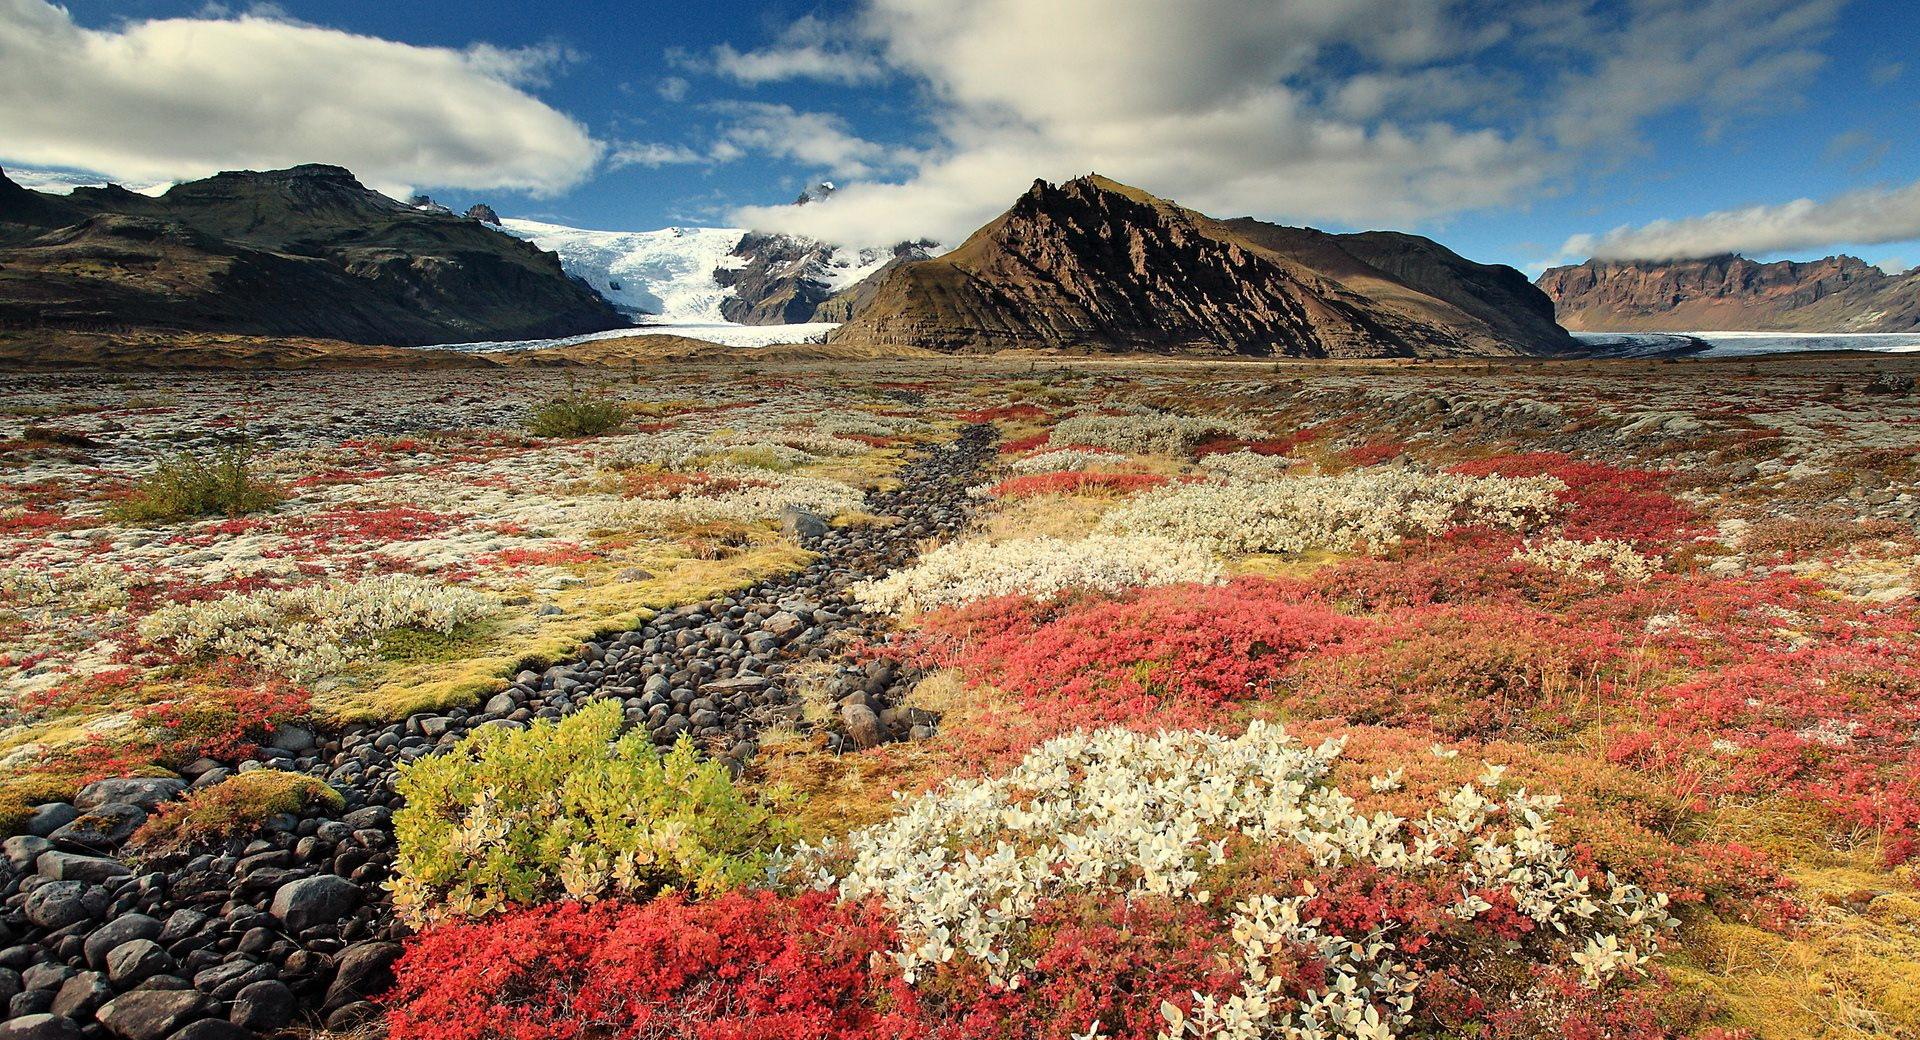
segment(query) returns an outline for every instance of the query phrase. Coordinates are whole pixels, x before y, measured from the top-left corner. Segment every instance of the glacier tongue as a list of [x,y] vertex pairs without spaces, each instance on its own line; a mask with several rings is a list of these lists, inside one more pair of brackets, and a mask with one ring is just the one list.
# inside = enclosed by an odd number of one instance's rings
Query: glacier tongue
[[738,266],[741,260],[730,254],[747,232],[734,228],[678,227],[638,232],[587,230],[523,219],[504,219],[501,229],[558,254],[565,269],[588,283],[621,310],[636,316],[651,315],[653,321],[677,324],[730,325],[721,313],[721,302],[734,292],[715,283],[713,273],[717,268]]

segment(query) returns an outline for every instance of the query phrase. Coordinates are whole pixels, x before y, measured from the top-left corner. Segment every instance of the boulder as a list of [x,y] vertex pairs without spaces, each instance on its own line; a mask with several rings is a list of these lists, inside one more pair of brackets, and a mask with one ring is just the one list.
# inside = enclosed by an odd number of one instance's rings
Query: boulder
[[94,851],[110,850],[126,840],[145,820],[149,814],[146,809],[130,803],[110,802],[89,810],[73,821],[53,831],[48,837],[55,845]]
[[346,915],[358,904],[360,892],[353,883],[337,875],[326,874],[288,882],[277,888],[269,910],[288,930],[296,933],[319,924],[335,921]]
[[83,952],[87,964],[95,968],[106,968],[108,954],[120,945],[140,939],[163,940],[164,926],[159,920],[144,914],[130,913],[117,917],[89,935],[84,943]]
[[245,987],[235,996],[229,1016],[231,1024],[256,1033],[270,1033],[287,1025],[293,1017],[295,994],[281,981],[269,979],[255,982]]
[[0,1040],[83,1040],[80,1025],[70,1018],[55,1014],[42,1013],[26,1015],[0,1023]]
[[185,782],[175,777],[124,777],[97,781],[82,787],[72,802],[79,810],[88,811],[113,803],[128,804],[151,810],[176,797],[187,788]]
[[163,1040],[200,1014],[205,1004],[205,996],[194,990],[166,990],[148,989],[129,992],[114,999],[99,1009],[95,1017],[110,1033],[125,1040]]
[[58,880],[76,880],[97,883],[105,881],[110,878],[132,874],[132,870],[116,859],[54,850],[50,850],[39,855],[36,860],[36,870],[41,875]]
[[154,976],[172,973],[177,967],[175,960],[152,939],[138,939],[116,946],[107,956],[107,977],[120,989],[130,988]]
[[52,1006],[54,1014],[77,1020],[92,1018],[97,1009],[113,998],[114,992],[103,972],[85,970],[66,980],[55,994]]
[[878,716],[867,706],[850,702],[841,706],[842,727],[847,739],[854,748],[867,749],[882,743],[884,736]]
[[100,916],[110,902],[105,892],[98,888],[79,881],[51,881],[35,888],[27,897],[23,905],[25,916],[34,924],[50,930],[61,928]]
[[326,995],[322,1010],[330,1012],[381,993],[393,984],[392,965],[402,952],[399,944],[384,942],[366,942],[349,947],[338,958],[334,980]]
[[74,806],[64,801],[37,805],[23,826],[27,834],[44,837],[77,818],[80,811]]

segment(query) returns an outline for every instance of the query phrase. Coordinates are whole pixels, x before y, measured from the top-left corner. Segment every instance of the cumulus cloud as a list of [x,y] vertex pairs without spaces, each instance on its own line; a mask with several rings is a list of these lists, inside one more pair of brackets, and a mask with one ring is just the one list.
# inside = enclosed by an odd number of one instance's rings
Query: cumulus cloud
[[1838,244],[1882,244],[1920,238],[1920,181],[1900,187],[1861,189],[1818,201],[1806,197],[1777,205],[1761,205],[1678,219],[1659,220],[1637,227],[1622,226],[1606,233],[1574,235],[1560,249],[1565,258],[1664,260],[1704,257],[1736,252],[1754,254],[1826,249]]
[[[1506,6],[1459,0],[1219,0],[1201,5],[1154,0],[866,0],[843,28],[811,21],[792,46],[784,39],[765,53],[811,47],[844,56],[868,54],[923,87],[929,146],[903,158],[908,168],[889,177],[858,177],[824,205],[743,208],[733,221],[865,245],[929,235],[952,243],[1001,210],[1035,176],[1057,180],[1094,169],[1214,213],[1360,225],[1416,223],[1527,199],[1601,152],[1628,149],[1645,119],[1691,104],[1710,129],[1764,98],[1779,99],[1820,57],[1812,48],[1842,0],[1624,0],[1601,16],[1588,0],[1546,0]],[[757,143],[736,136],[733,146],[752,152]],[[779,74],[806,76],[798,62]]]
[[523,190],[535,194],[556,194],[584,180],[600,160],[604,148],[580,124],[526,92],[574,57],[559,46],[511,49],[480,45],[465,50],[416,46],[284,20],[267,12],[137,21],[107,31],[79,27],[64,9],[38,0],[0,0],[0,161],[94,171],[117,180],[146,181],[198,178],[226,169],[281,167],[306,162],[339,163],[390,194],[414,186]]
[[724,162],[752,153],[793,160],[840,177],[862,177],[897,166],[910,154],[863,138],[851,132],[845,120],[836,114],[798,111],[787,105],[755,102],[732,102],[712,104],[711,109],[729,116],[710,155]]
[[743,52],[725,44],[714,47],[711,58],[712,70],[722,76],[748,86],[792,79],[809,79],[846,84],[862,83],[880,78],[885,70],[877,58],[847,44],[843,30],[812,16],[803,16],[791,24],[772,46]]

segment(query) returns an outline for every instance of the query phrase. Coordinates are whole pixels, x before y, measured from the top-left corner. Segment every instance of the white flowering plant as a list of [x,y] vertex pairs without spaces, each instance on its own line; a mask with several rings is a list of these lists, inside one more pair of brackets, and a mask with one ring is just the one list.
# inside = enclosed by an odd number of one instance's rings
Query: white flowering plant
[[1026,595],[1042,600],[1053,600],[1070,591],[1115,592],[1126,589],[1188,582],[1213,583],[1221,579],[1221,568],[1206,551],[1158,537],[1097,535],[1073,541],[1046,536],[992,541],[966,541],[938,547],[915,563],[884,578],[855,585],[852,592],[861,604],[872,611],[921,611],[999,596]]
[[[1361,809],[1328,778],[1343,749],[1336,740],[1309,747],[1277,726],[1256,722],[1238,737],[1191,730],[1145,734],[1123,729],[1078,732],[1041,744],[1004,776],[954,780],[900,805],[892,819],[799,851],[775,867],[787,880],[836,892],[844,902],[877,901],[893,912],[901,936],[892,958],[909,981],[937,979],[959,966],[984,972],[996,987],[1016,991],[1042,968],[1031,956],[1030,922],[1058,900],[1119,897],[1205,906],[1226,933],[1237,985],[1162,1005],[1163,1040],[1185,1037],[1379,1040],[1416,1031],[1425,1013],[1419,1002],[1445,980],[1470,980],[1491,1004],[1499,986],[1527,987],[1532,971],[1494,971],[1500,962],[1560,973],[1591,990],[1642,972],[1676,923],[1664,897],[1607,873],[1579,870],[1571,850],[1553,840],[1554,797],[1502,790],[1500,767],[1434,798],[1417,818]],[[1397,788],[1397,776],[1374,786]]]

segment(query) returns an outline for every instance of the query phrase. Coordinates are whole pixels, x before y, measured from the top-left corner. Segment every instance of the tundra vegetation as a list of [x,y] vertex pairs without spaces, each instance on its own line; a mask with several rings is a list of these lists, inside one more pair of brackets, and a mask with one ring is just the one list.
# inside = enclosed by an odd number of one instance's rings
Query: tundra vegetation
[[[923,676],[910,704],[940,717],[913,741],[852,741],[841,702],[802,703],[764,719],[760,753],[742,770],[690,741],[660,748],[605,700],[523,729],[492,726],[402,768],[393,897],[414,928],[384,1007],[395,1039],[540,1037],[1341,1038],[1431,1037],[1754,1040],[1920,1035],[1920,398],[1874,393],[1866,361],[1525,366],[1467,362],[1362,368],[896,362],[861,369],[677,370],[587,389],[535,372],[513,401],[476,374],[294,374],[273,385],[168,376],[149,388],[63,375],[28,384],[35,424],[72,435],[0,443],[0,814],[12,821],[94,779],[236,756],[290,724],[322,729],[478,702],[528,663],[564,660],[584,639],[809,563],[790,526],[794,509],[850,525],[914,450],[986,423],[999,438],[965,534],[851,590],[885,637],[832,647],[838,663],[897,662]],[[269,815],[326,810],[325,783],[265,768],[195,791],[152,816],[135,845],[188,846],[233,839]],[[145,507],[192,453],[245,426],[247,483],[275,493],[158,513]]]

